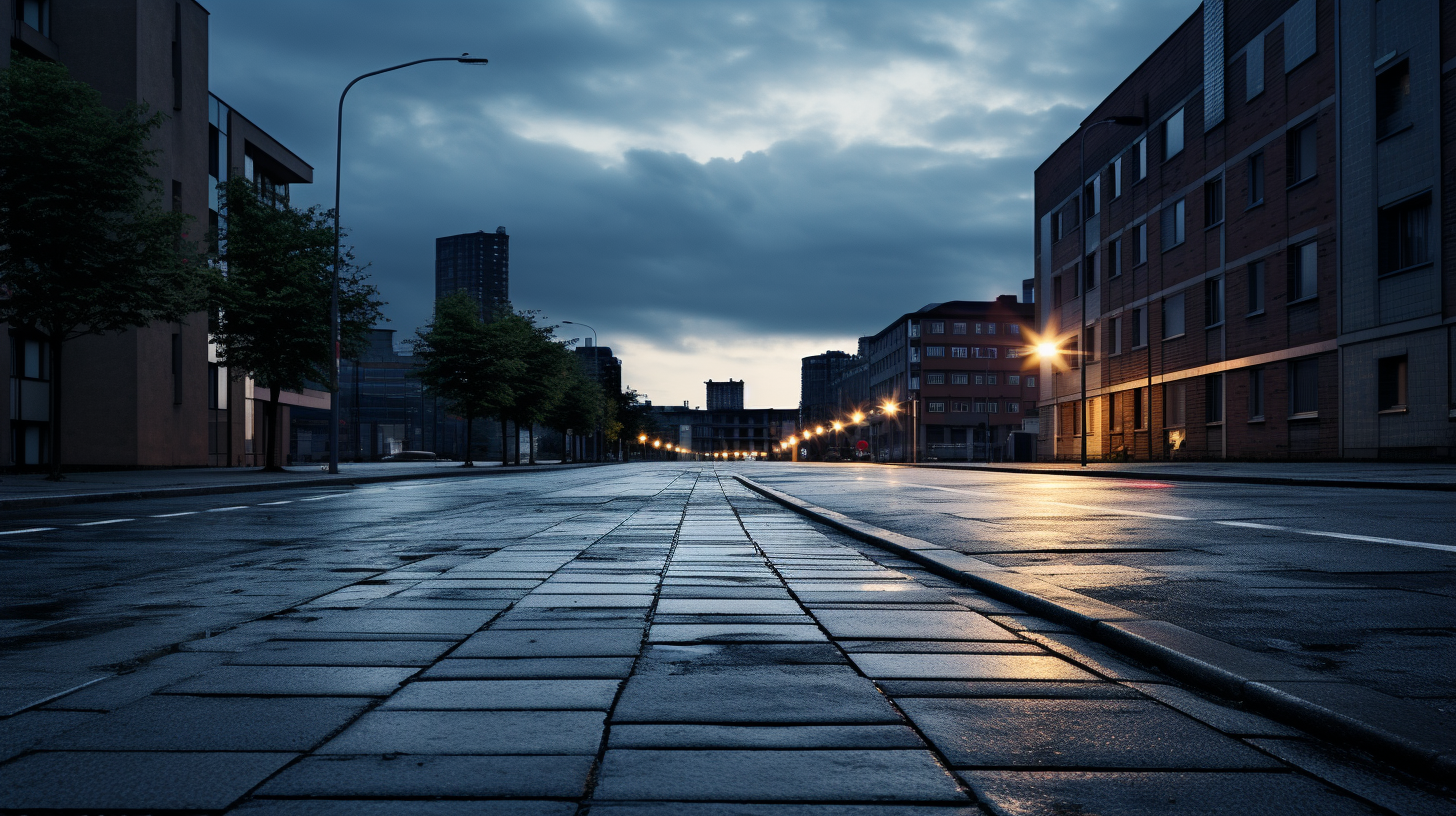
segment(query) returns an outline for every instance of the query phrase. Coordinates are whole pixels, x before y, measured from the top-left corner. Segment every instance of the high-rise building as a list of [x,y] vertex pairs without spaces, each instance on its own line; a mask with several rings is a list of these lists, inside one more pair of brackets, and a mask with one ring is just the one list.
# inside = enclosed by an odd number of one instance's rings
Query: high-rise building
[[[1456,447],[1456,197],[1456,144],[1448,132],[1456,103],[1450,68],[1456,55],[1456,3],[1332,0],[1207,0],[1091,113],[1082,126],[1035,171],[1036,277],[1039,337],[1060,342],[1061,352],[1041,360],[1041,454],[1062,458],[1089,457],[1387,458],[1448,457]],[[1111,117],[1139,117],[1141,125],[1110,124]]]
[[614,357],[611,348],[594,345],[591,338],[586,338],[585,345],[573,349],[585,373],[601,386],[608,398],[621,393],[622,373],[620,359]]
[[835,385],[845,371],[854,365],[856,358],[842,351],[831,350],[821,354],[801,358],[801,399],[799,409],[801,425],[808,426],[832,420],[838,416],[840,406]]
[[717,382],[710,380],[706,382],[706,394],[707,410],[740,410],[744,408],[744,382],[731,379],[726,382]]
[[489,315],[495,308],[509,304],[509,236],[502,225],[491,234],[483,231],[436,238],[436,300],[459,291],[465,291],[479,304],[482,317]]

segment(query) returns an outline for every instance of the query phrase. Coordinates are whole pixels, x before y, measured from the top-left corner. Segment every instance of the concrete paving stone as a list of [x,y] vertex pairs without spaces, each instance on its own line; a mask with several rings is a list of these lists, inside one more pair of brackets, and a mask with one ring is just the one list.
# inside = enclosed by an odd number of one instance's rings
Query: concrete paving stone
[[659,614],[653,616],[653,625],[671,625],[718,624],[739,626],[750,625],[799,625],[816,626],[814,619],[806,614],[791,615],[717,614]]
[[427,680],[446,679],[571,678],[624,678],[631,673],[635,659],[627,657],[587,658],[447,658],[430,667],[421,677]]
[[[263,786],[255,795],[270,797],[389,797],[412,796],[435,797],[582,797],[593,760],[592,756],[442,756],[422,755],[394,757],[339,755],[305,757]],[[479,802],[475,812],[482,812]]]
[[886,605],[937,603],[943,603],[946,599],[944,593],[932,590],[911,590],[888,592],[830,591],[804,590],[794,587],[797,598],[806,605],[813,606],[827,604],[851,604],[868,603]]
[[562,679],[534,680],[456,680],[418,681],[410,684],[386,701],[381,708],[396,710],[589,710],[605,711],[611,708],[620,681],[599,679]]
[[613,726],[608,747],[641,749],[708,748],[731,749],[861,749],[926,748],[924,743],[909,727],[896,725],[845,725],[741,726],[674,724],[620,724]]
[[548,583],[555,584],[569,583],[641,585],[654,586],[658,583],[659,577],[656,571],[645,573],[631,573],[621,574],[580,570],[573,570],[565,568],[552,576]]
[[1255,714],[1221,704],[1179,687],[1162,683],[1127,683],[1126,685],[1154,699],[1225,733],[1242,736],[1302,737],[1302,732]]
[[637,674],[628,680],[613,711],[613,722],[743,723],[880,723],[901,724],[901,718],[872,684],[847,667],[830,665],[803,665],[788,667],[777,666],[702,668],[687,674]]
[[418,711],[376,710],[366,714],[337,737],[317,750],[316,754],[344,754],[535,755],[596,755],[605,725],[605,713],[600,711]]
[[704,586],[683,586],[675,584],[664,586],[659,593],[659,599],[704,599],[711,598],[734,599],[792,600],[789,592],[779,587],[750,587],[736,586],[726,587]]
[[1247,773],[1227,774],[1192,773],[967,771],[957,774],[973,789],[977,797],[1004,816],[1044,816],[1048,814],[1116,813],[1120,816],[1221,816],[1228,813],[1244,816],[1290,816],[1294,814],[1374,814],[1379,811],[1309,779],[1286,773]]
[[967,798],[951,775],[925,750],[734,751],[730,750],[616,750],[607,750],[599,772],[594,797],[603,800],[694,800],[867,801],[886,800],[937,801],[963,801]]
[[451,642],[431,641],[369,641],[363,640],[341,641],[272,640],[246,651],[228,656],[226,663],[236,665],[304,665],[327,666],[426,666],[439,659],[451,646]]
[[1054,681],[1090,681],[1098,678],[1059,657],[1043,655],[925,654],[908,654],[860,653],[849,654],[851,660],[868,676],[879,679],[1043,680]]
[[532,607],[559,608],[616,608],[649,607],[654,599],[651,594],[544,594],[532,593],[518,602],[516,606],[517,610]]
[[664,644],[650,645],[637,665],[636,673],[640,675],[659,674],[680,674],[693,671],[711,670],[717,667],[787,666],[824,664],[849,667],[848,661],[838,649],[827,643],[787,644],[745,643],[731,644]]
[[803,609],[794,600],[716,599],[673,599],[665,598],[658,601],[656,609],[658,614],[697,615],[803,615]]
[[1024,631],[1072,634],[1076,632],[1069,627],[1031,615],[987,615],[988,619],[1013,631],[1020,632]]
[[220,810],[227,807],[297,756],[290,753],[211,752],[42,752],[29,754],[0,767],[0,806],[20,812],[51,809],[66,809],[92,813],[105,809],[136,811],[163,810]]
[[1372,763],[1356,759],[1332,746],[1305,740],[1285,739],[1257,739],[1249,741],[1256,746],[1328,783],[1403,816],[1449,816],[1456,812],[1456,804],[1449,799],[1412,785],[1410,779],[1398,779]]
[[471,601],[509,601],[521,598],[528,594],[531,589],[441,589],[435,588],[425,589],[417,588],[404,591],[391,597],[396,600]]
[[696,586],[701,587],[729,587],[738,586],[782,588],[784,584],[776,577],[771,574],[760,577],[748,578],[738,578],[691,576],[667,576],[662,584],[664,588],[671,586],[682,587]]
[[817,626],[738,623],[719,624],[668,624],[652,626],[649,632],[649,641],[656,643],[726,642],[810,642],[827,640]]
[[983,816],[984,812],[978,807],[961,807],[942,805],[919,806],[915,805],[780,804],[710,803],[679,802],[636,802],[630,803],[594,802],[591,807],[591,816]]
[[53,736],[106,716],[99,712],[71,711],[55,711],[40,709],[25,712],[0,720],[0,764],[36,746]]
[[641,648],[643,630],[639,628],[522,629],[507,631],[494,628],[468,638],[451,654],[451,658],[498,657],[635,657]]
[[398,595],[363,604],[360,608],[366,610],[472,610],[497,612],[508,608],[514,600],[505,598],[496,598],[480,600],[444,600],[421,598],[402,598]]
[[532,596],[547,595],[651,595],[655,589],[655,584],[570,583],[566,582],[549,581],[542,584],[532,591]]
[[349,696],[382,697],[393,693],[398,685],[417,672],[416,668],[373,667],[264,666],[220,666],[169,686],[158,692],[164,694],[277,696]]
[[815,609],[813,614],[831,635],[838,638],[877,639],[969,640],[1020,640],[1016,635],[979,614],[971,612],[910,611],[889,609],[844,611]]
[[43,708],[50,710],[57,709],[99,711],[111,711],[145,697],[170,684],[198,674],[218,665],[229,656],[226,652],[211,653],[176,653],[165,655],[144,665],[133,672],[116,676],[88,686],[58,699]]
[[1241,743],[1153,701],[1136,700],[960,699],[900,698],[899,706],[955,766],[1052,768],[1215,769],[1278,767],[1278,763]]
[[1026,638],[1102,676],[1112,680],[1142,682],[1160,682],[1165,677],[1133,665],[1115,651],[1087,638],[1077,635],[1034,633],[1025,633]]
[[362,698],[240,698],[157,696],[146,698],[46,741],[47,750],[196,751],[266,751],[293,752],[309,750],[357,716],[370,704]]
[[508,589],[534,589],[542,583],[538,580],[513,578],[508,579],[481,577],[466,577],[455,573],[447,572],[441,577],[433,577],[428,581],[417,586],[416,590],[444,590],[449,589],[472,590]]
[[992,654],[1023,654],[1046,655],[1046,650],[1034,643],[1001,641],[930,641],[908,640],[837,640],[836,644],[847,652],[927,654],[941,653]]
[[579,806],[573,802],[508,800],[492,800],[487,805],[480,801],[455,800],[437,801],[422,800],[298,799],[256,799],[240,805],[229,812],[243,816],[481,816],[484,812],[492,816],[575,816]]
[[[646,624],[648,607],[599,609],[563,607],[558,608],[542,607],[517,608],[506,613],[492,624],[491,629],[534,629],[548,628],[559,629],[582,628],[643,628]],[[540,622],[533,625],[532,621]]]
[[369,633],[421,633],[466,635],[475,632],[492,619],[496,613],[492,610],[358,610],[330,616],[308,628],[312,630]]
[[1086,682],[1004,681],[926,680],[881,680],[876,683],[886,694],[897,699],[903,697],[1006,698],[1089,699],[1144,699],[1140,693],[1123,685],[1104,681]]

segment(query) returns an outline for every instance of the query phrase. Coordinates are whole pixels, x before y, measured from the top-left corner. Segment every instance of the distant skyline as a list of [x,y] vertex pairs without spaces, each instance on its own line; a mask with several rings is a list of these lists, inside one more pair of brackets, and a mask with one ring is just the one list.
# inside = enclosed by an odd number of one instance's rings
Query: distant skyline
[[511,236],[511,291],[515,307],[592,325],[623,362],[623,381],[659,404],[704,404],[704,380],[745,379],[748,407],[794,407],[798,403],[799,358],[831,349],[855,351],[855,338],[929,302],[1018,294],[1031,271],[1032,172],[1088,111],[1198,7],[1196,0],[984,2],[534,2],[290,3],[273,0],[204,0],[211,16],[211,89],[316,167],[315,183],[293,189],[295,205],[332,205],[335,107],[344,84],[360,73],[417,58],[470,52],[491,59],[490,66],[426,65],[366,80],[350,92],[345,122],[343,220],[389,305],[384,309],[401,340],[429,319],[434,287],[435,238],[504,225]]

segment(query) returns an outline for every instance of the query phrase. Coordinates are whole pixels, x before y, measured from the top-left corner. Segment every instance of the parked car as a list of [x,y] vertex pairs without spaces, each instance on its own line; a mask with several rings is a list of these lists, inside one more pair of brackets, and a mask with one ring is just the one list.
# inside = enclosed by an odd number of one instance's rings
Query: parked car
[[424,451],[402,451],[382,457],[380,461],[434,461],[440,458],[434,452]]

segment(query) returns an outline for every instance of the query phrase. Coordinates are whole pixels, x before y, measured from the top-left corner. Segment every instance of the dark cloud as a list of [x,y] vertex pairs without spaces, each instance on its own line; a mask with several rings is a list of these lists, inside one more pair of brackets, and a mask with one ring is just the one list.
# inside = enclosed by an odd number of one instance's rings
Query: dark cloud
[[212,88],[318,168],[315,186],[294,191],[302,203],[332,201],[333,125],[338,92],[353,75],[410,59],[468,51],[491,58],[491,66],[424,65],[360,83],[350,95],[345,134],[344,219],[385,293],[394,327],[407,332],[427,319],[433,294],[433,238],[504,225],[512,234],[512,293],[517,305],[592,323],[608,337],[628,335],[669,346],[691,321],[708,321],[735,336],[854,337],[928,301],[1016,293],[1030,272],[1032,171],[1086,112],[1196,8],[1196,0],[941,2],[459,2],[212,0]]

